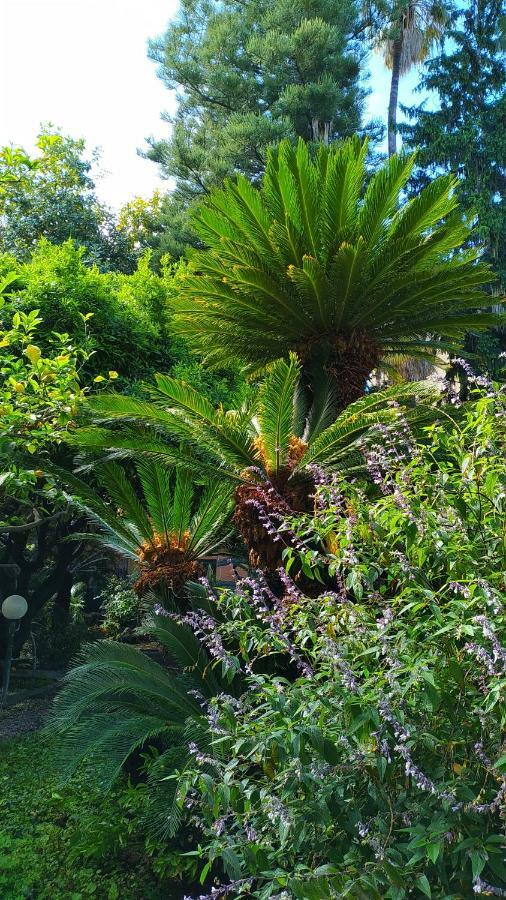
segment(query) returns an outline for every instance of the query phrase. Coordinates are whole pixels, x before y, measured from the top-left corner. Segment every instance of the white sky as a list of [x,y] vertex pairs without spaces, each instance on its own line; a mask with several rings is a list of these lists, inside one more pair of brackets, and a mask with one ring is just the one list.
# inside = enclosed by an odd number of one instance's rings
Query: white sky
[[[147,39],[162,33],[177,9],[177,0],[0,0],[0,145],[16,143],[30,151],[41,122],[51,122],[73,137],[84,137],[89,150],[99,145],[103,152],[101,168],[103,173],[97,184],[98,196],[116,209],[134,195],[148,196],[161,182],[156,165],[136,155],[148,136],[168,136],[168,125],[160,120],[161,111],[174,111],[174,100],[155,74],[157,68],[146,56]],[[377,56],[373,55],[371,62],[373,92],[369,100],[370,115],[384,117],[388,94],[388,73]],[[409,99],[408,81],[401,88],[401,102]]]

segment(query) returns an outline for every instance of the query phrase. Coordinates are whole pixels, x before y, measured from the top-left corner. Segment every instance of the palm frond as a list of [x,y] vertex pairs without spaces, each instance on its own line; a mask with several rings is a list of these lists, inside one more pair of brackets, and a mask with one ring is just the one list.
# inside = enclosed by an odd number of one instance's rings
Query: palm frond
[[205,489],[190,525],[190,538],[189,547],[196,556],[205,556],[209,555],[226,542],[232,531],[230,522],[234,504],[233,497],[233,492],[229,483],[214,479]]
[[157,533],[166,537],[171,533],[173,526],[171,511],[174,507],[169,469],[155,460],[146,459],[138,462],[136,467],[142,487],[143,494],[150,520],[150,538],[153,534],[153,525]]
[[97,468],[96,472],[99,483],[116,506],[121,510],[120,517],[125,519],[131,523],[139,534],[146,540],[150,540],[153,531],[150,519],[131,482],[127,477],[123,468],[117,463],[109,461]]
[[281,466],[285,465],[285,460],[291,438],[294,432],[294,396],[300,377],[300,366],[296,356],[291,353],[288,363],[281,359],[274,363],[260,390],[260,398],[258,418],[260,424],[262,441],[262,450],[265,455],[268,470],[277,475]]

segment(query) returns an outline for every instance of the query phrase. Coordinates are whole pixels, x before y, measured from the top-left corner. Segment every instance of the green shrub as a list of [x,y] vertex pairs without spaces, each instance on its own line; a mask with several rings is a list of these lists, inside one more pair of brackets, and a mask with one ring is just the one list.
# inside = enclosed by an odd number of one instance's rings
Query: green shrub
[[67,618],[59,614],[52,604],[47,604],[32,625],[38,665],[42,668],[49,669],[65,669],[74,658],[84,643],[93,640],[96,636],[84,621],[76,620],[71,616]]
[[[455,415],[453,427],[432,426],[428,448],[417,449],[407,428],[403,436],[412,461],[399,460],[397,441],[380,428],[378,448],[366,451],[370,480],[352,483],[319,473],[314,512],[278,527],[280,541],[288,528],[297,533],[305,576],[332,580],[333,587],[310,600],[282,569],[279,574],[283,590],[278,598],[264,579],[243,579],[235,592],[221,591],[215,599],[219,619],[214,627],[218,637],[247,674],[248,689],[239,699],[216,697],[209,712],[210,741],[190,745],[194,760],[180,769],[178,803],[201,831],[194,855],[202,861],[202,878],[214,871],[231,896],[317,898],[344,897],[399,900],[410,897],[462,900],[481,894],[503,896],[506,882],[501,818],[506,799],[506,758],[503,739],[506,710],[505,514],[506,510],[505,396],[485,396]],[[277,660],[277,676],[265,675],[267,662]],[[286,554],[287,569],[294,551]]]
[[100,611],[103,616],[102,627],[110,638],[117,639],[124,631],[134,629],[140,625],[143,608],[139,597],[127,579],[111,576],[107,580],[101,592],[102,601],[100,605]]
[[162,305],[165,291],[163,280],[152,273],[146,261],[140,260],[138,270],[129,276],[116,273],[101,273],[97,267],[90,267],[85,264],[83,247],[77,248],[71,239],[58,246],[42,239],[36,246],[30,259],[16,267],[19,278],[16,284],[19,308],[27,312],[34,309],[39,310],[43,323],[45,345],[52,340],[53,332],[66,332],[74,344],[94,352],[85,368],[85,374],[107,376],[108,370],[115,371],[128,382],[147,376],[154,370],[165,369],[171,364],[170,347],[155,312]]

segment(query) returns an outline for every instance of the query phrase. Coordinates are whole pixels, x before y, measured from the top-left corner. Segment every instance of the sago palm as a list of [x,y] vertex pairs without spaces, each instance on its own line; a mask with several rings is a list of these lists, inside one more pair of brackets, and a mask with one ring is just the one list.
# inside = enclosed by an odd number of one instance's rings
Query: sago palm
[[322,378],[310,405],[301,382],[301,366],[294,353],[286,360],[277,360],[261,384],[252,406],[245,410],[224,412],[221,408],[216,409],[191,386],[167,376],[157,376],[151,402],[113,394],[98,396],[89,401],[89,409],[96,425],[80,429],[71,437],[72,443],[84,449],[127,455],[141,460],[153,460],[162,465],[182,469],[193,478],[213,478],[235,487],[235,522],[247,545],[253,563],[273,568],[280,558],[278,543],[273,542],[269,522],[293,511],[308,509],[314,487],[310,466],[320,466],[330,470],[348,470],[364,463],[358,449],[377,425],[393,426],[399,418],[401,407],[412,419],[430,415],[430,406],[437,391],[429,384],[405,385],[365,396],[336,416],[337,397],[327,379]]
[[[80,654],[73,668],[65,675],[46,732],[58,738],[55,763],[62,779],[68,779],[84,764],[89,774],[105,791],[115,781],[130,758],[154,744],[159,752],[149,780],[157,785],[151,802],[161,810],[156,825],[171,834],[177,830],[179,814],[175,800],[177,783],[170,777],[175,769],[180,770],[191,756],[188,744],[196,739],[204,745],[209,726],[204,703],[221,690],[231,691],[230,678],[224,679],[203,646],[188,627],[164,616],[154,616],[150,631],[157,642],[162,645],[178,674],[163,667],[134,647],[110,641],[100,641],[85,648]],[[196,620],[207,620],[203,611],[193,611]],[[195,607],[199,609],[203,601],[197,595]]]
[[198,560],[214,552],[231,533],[230,520],[233,508],[233,491],[230,484],[216,480],[196,491],[191,473],[180,469],[174,475],[154,458],[145,457],[135,464],[136,477],[135,484],[120,464],[111,460],[98,467],[95,472],[101,491],[97,492],[89,484],[65,470],[53,468],[54,473],[70,492],[72,503],[80,508],[96,527],[96,532],[86,536],[130,561],[138,576],[133,588],[140,594],[160,588],[180,605],[184,601],[185,585],[204,571]]
[[295,148],[287,140],[271,151],[260,190],[242,176],[205,200],[195,219],[195,229],[208,249],[192,252],[192,271],[182,275],[173,305],[175,314],[173,328],[211,363],[224,364],[238,358],[257,368],[295,350],[301,359],[308,383],[315,368],[322,367],[333,381],[341,409],[363,393],[367,377],[386,355],[415,355],[455,350],[467,329],[486,328],[498,319],[481,311],[493,301],[481,288],[493,278],[487,266],[479,261],[480,249],[467,247],[473,226],[457,209],[456,180],[451,174],[439,177],[409,202],[403,202],[403,191],[413,168],[415,156],[395,155],[368,180],[366,169],[367,145],[355,138],[334,147],[320,147],[313,159],[302,139]]

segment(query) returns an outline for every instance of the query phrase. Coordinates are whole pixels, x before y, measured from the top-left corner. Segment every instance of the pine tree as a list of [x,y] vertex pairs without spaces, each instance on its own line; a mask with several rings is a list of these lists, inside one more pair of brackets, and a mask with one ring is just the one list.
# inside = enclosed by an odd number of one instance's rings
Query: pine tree
[[[434,102],[404,109],[412,123],[400,126],[406,144],[419,148],[418,165],[414,187],[418,189],[435,175],[450,171],[456,173],[460,180],[460,199],[464,208],[475,210],[478,222],[475,234],[485,245],[486,255],[504,287],[506,283],[506,213],[504,202],[506,183],[506,111],[504,39],[504,17],[502,13],[502,0],[469,0],[454,11],[444,51],[427,63],[419,88],[435,93],[438,101],[436,108],[431,108]],[[503,327],[479,335],[470,332],[466,338],[466,349],[476,354],[475,367],[487,369],[497,378],[505,372],[499,353],[506,348],[506,333]]]
[[[353,0],[246,0],[238,3],[230,0],[182,0],[181,11],[164,36],[151,42],[149,54],[159,65],[159,75],[169,89],[177,89],[179,104],[170,139],[152,143],[147,155],[159,164],[164,174],[175,179],[175,189],[164,215],[170,232],[173,213],[178,223],[175,229],[184,237],[185,225],[179,221],[181,211],[228,176],[240,172],[256,180],[264,170],[266,146],[285,137],[328,142],[351,134],[360,129],[364,92],[359,83],[362,50],[358,38],[360,5]],[[167,235],[169,248],[179,242]]]
[[506,279],[506,212],[503,201],[506,187],[506,94],[504,90],[506,71],[501,30],[504,26],[501,0],[467,0],[465,5],[454,11],[444,51],[426,64],[419,90],[434,92],[438,101],[435,109],[433,102],[403,109],[412,122],[401,126],[404,141],[409,146],[419,148],[416,189],[430,181],[434,176],[443,172],[455,172],[461,180],[460,189],[462,207],[475,209],[478,217],[477,235],[486,245],[488,258],[504,283]]

